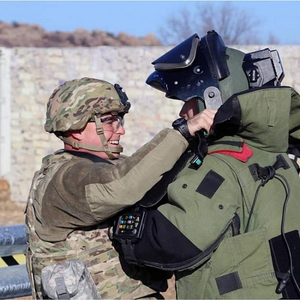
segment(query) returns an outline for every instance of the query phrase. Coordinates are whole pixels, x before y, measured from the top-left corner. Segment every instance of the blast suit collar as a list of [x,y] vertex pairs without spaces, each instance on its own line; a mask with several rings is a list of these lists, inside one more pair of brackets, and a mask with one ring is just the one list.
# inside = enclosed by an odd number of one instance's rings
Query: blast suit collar
[[[212,133],[212,139],[220,139],[222,136],[235,135],[245,139],[248,145],[270,152],[287,152],[289,135],[296,128],[300,126],[300,97],[298,93],[290,87],[282,87],[262,88],[252,89],[241,93],[235,94],[226,101],[219,109],[215,117]],[[298,139],[300,139],[300,129],[298,129]]]

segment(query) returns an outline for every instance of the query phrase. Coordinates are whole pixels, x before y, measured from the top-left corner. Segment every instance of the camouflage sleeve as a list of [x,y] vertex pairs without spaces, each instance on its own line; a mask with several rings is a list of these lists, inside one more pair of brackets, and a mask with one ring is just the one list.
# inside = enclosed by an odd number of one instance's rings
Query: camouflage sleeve
[[110,165],[100,169],[96,165],[86,174],[85,181],[85,186],[86,198],[92,213],[95,219],[100,222],[115,214],[124,208],[135,203],[143,197],[148,190],[160,180],[163,174],[171,169],[175,163],[186,149],[188,144],[184,138],[176,131],[172,129],[164,129],[159,133],[148,143],[131,156],[116,165]]
[[[148,190],[159,181],[163,174],[172,168],[175,163],[188,146],[186,140],[176,131],[172,129],[164,129],[159,133],[148,143],[131,156],[126,158],[115,165],[102,162],[93,162],[87,159],[72,159],[62,165],[54,174],[47,186],[46,190],[40,190],[43,198],[40,217],[42,225],[39,229],[39,234],[46,240],[50,241],[64,239],[72,230],[88,226],[94,226],[111,217],[124,208],[132,205],[141,199]],[[51,221],[55,219],[55,224]]]

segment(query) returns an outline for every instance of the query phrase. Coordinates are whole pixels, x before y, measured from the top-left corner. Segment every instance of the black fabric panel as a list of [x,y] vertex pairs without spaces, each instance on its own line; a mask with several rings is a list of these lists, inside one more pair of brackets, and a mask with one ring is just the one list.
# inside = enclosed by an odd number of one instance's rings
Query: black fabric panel
[[288,153],[293,154],[298,157],[300,157],[300,141],[295,139],[296,138],[289,137],[289,142]]
[[[289,256],[286,244],[282,236],[280,235],[273,238],[269,241],[275,273],[279,281],[281,281],[280,274],[284,274],[288,272],[291,267],[290,264]],[[298,284],[299,286],[300,280],[300,244],[299,231],[295,230],[285,234],[291,253],[293,264],[293,271]],[[300,295],[291,277],[290,278],[282,292],[283,296],[282,300],[283,299],[300,299]]]
[[223,177],[214,171],[212,170],[210,170],[206,175],[196,190],[196,192],[197,192],[211,199],[215,193],[221,185],[223,183],[224,179]]
[[242,284],[241,283],[240,278],[237,272],[235,272],[233,273],[227,274],[223,276],[219,277],[215,279],[216,281],[220,296],[221,295],[222,295],[236,290],[242,288]]
[[185,261],[198,255],[202,252],[173,225],[163,214],[156,210],[153,210],[148,212],[143,234],[141,239],[135,246],[135,255],[138,260],[147,261],[162,264],[179,263]]
[[[133,265],[128,263],[124,257],[118,246],[116,248],[119,252],[119,258],[122,269],[127,276],[136,280],[140,280],[143,284],[151,288],[156,291],[161,292],[165,292],[168,288],[168,284],[167,280],[172,277],[173,273],[149,267]],[[116,246],[116,242],[114,240],[114,246]]]
[[213,139],[218,136],[231,135],[235,134],[238,130],[240,126],[241,121],[241,109],[240,104],[238,98],[236,94],[234,94],[221,105],[216,114],[214,118],[214,121],[211,132],[211,138]]

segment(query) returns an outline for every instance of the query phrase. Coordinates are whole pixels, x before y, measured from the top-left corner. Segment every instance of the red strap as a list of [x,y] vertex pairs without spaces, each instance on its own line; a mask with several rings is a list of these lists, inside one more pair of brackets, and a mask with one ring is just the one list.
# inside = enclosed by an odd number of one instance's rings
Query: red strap
[[247,162],[253,154],[253,150],[250,148],[244,143],[243,142],[242,151],[238,152],[240,151],[224,150],[218,150],[207,153],[210,154],[217,153],[227,155],[239,160],[243,162]]

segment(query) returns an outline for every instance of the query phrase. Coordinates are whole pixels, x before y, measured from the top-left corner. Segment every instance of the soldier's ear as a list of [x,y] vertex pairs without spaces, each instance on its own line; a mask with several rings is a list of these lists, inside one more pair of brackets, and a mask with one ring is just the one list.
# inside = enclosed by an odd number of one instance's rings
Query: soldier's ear
[[72,138],[76,140],[81,141],[84,137],[85,134],[88,134],[88,131],[86,130],[87,124],[86,127],[82,129],[78,130],[63,132],[63,136],[67,138]]
[[80,132],[72,132],[70,136],[71,137],[76,140],[81,141],[82,139],[82,133]]

